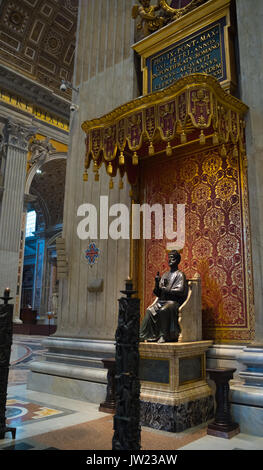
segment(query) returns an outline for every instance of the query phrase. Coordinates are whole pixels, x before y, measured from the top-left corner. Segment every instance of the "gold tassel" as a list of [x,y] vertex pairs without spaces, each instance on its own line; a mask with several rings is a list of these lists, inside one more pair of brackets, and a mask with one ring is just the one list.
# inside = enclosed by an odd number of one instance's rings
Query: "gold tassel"
[[86,169],[83,175],[83,181],[86,182],[88,181],[88,174]]
[[167,145],[166,150],[166,154],[168,157],[172,156],[172,148],[170,142],[168,142]]
[[119,159],[119,164],[120,166],[124,165],[125,162],[123,150],[120,154]]
[[96,161],[94,161],[93,170],[94,174],[95,172],[94,179],[95,181],[99,181],[99,179],[98,166]]
[[200,145],[204,145],[206,143],[206,139],[203,131],[202,129],[200,136]]
[[184,131],[183,131],[181,135],[181,144],[185,144],[187,141],[187,137]]
[[238,157],[238,149],[236,144],[233,151],[233,155],[235,158]]
[[119,189],[123,189],[123,187],[124,187],[122,178],[120,178],[119,185]]
[[134,190],[130,189],[129,194],[130,198],[133,198],[133,191]]
[[213,145],[218,145],[219,143],[219,138],[217,133],[214,133],[213,138]]
[[138,165],[138,157],[137,152],[134,152],[132,159],[132,164],[134,165]]
[[150,142],[149,149],[149,156],[153,156],[155,152],[154,147],[152,142]]
[[111,178],[110,177],[109,188],[109,189],[113,189],[114,187],[113,179]]
[[227,153],[225,145],[223,143],[222,149],[221,147],[221,152],[220,152],[222,157],[226,157]]
[[107,172],[111,177],[113,170],[113,168],[111,163],[109,163],[107,167]]

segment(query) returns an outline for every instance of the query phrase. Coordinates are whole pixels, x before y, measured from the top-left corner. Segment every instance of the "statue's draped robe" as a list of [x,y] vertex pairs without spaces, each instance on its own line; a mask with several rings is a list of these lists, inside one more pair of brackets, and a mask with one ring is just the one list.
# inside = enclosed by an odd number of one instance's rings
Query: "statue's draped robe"
[[166,341],[177,341],[180,333],[180,328],[178,322],[178,313],[179,307],[183,304],[187,297],[188,288],[185,274],[178,270],[174,272],[166,272],[162,277],[159,283],[159,288],[154,290],[154,294],[158,297],[152,305],[148,307],[140,329],[140,339],[141,341],[149,339],[158,340],[162,335]]

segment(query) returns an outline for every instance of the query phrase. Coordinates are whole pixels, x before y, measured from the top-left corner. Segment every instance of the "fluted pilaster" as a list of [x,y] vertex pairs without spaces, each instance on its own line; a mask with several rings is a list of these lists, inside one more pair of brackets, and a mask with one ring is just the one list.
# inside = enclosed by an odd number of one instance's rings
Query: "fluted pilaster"
[[26,167],[28,146],[29,140],[35,133],[35,129],[20,124],[13,121],[7,121],[3,133],[4,140],[2,150],[2,159],[4,160],[3,185],[3,191],[1,204],[0,221],[0,293],[5,287],[10,286],[12,296],[15,297],[18,291],[17,288],[18,268],[19,254],[21,239],[21,226],[24,202],[24,192],[26,176]]
[[[99,204],[101,195],[109,197],[109,207],[116,203],[130,204],[129,185],[125,182],[123,191],[119,189],[117,179],[114,189],[109,189],[109,176],[101,168],[99,181],[95,181],[92,173],[87,183],[82,183],[83,166],[85,151],[85,135],[80,126],[85,120],[101,116],[107,112],[137,96],[137,84],[135,76],[134,57],[131,47],[134,41],[134,22],[131,17],[131,0],[81,0],[75,68],[75,86],[79,86],[79,93],[73,95],[73,101],[79,105],[79,111],[72,116],[71,124],[69,156],[67,166],[63,237],[66,241],[66,250],[69,263],[68,279],[61,282],[60,291],[60,307],[58,315],[58,329],[56,334],[60,336],[104,339],[113,339],[117,324],[117,300],[124,281],[129,274],[129,240],[98,240],[97,245],[100,250],[100,256],[97,264],[91,269],[83,260],[85,250],[88,246],[88,241],[81,241],[77,235],[77,225],[80,220],[77,216],[77,208],[87,201],[97,207],[99,218],[100,211]],[[103,292],[88,292],[88,284],[103,278]]]

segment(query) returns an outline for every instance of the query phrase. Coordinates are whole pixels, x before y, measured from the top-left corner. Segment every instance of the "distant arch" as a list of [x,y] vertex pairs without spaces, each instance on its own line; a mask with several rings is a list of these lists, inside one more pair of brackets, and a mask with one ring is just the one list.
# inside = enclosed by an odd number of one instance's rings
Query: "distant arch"
[[25,188],[25,194],[29,194],[30,192],[30,188],[35,175],[36,175],[37,171],[41,169],[41,167],[47,163],[48,163],[55,160],[66,160],[67,158],[67,154],[65,153],[59,153],[59,152],[48,156],[44,161],[40,162],[36,162],[30,169],[27,176]]

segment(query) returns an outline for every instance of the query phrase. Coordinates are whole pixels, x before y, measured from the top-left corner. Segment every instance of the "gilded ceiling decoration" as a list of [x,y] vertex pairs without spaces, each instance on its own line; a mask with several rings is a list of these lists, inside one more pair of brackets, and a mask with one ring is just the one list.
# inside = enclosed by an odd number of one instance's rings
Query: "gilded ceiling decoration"
[[71,82],[73,72],[78,4],[78,0],[1,0],[0,5],[0,61],[10,68],[15,70],[60,94],[60,86],[62,78]]

